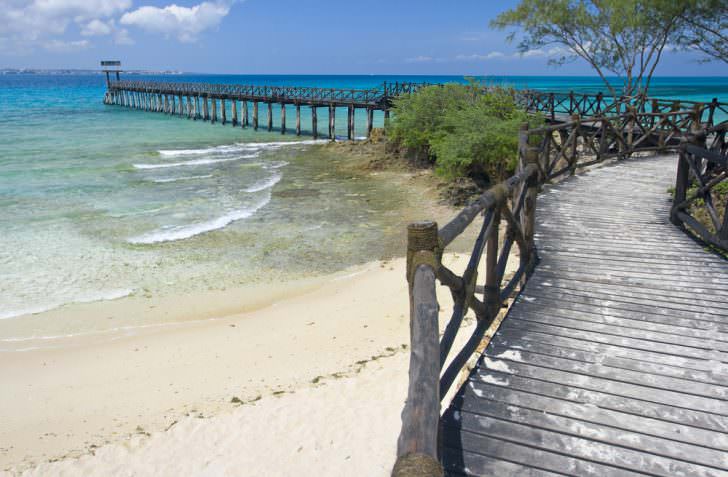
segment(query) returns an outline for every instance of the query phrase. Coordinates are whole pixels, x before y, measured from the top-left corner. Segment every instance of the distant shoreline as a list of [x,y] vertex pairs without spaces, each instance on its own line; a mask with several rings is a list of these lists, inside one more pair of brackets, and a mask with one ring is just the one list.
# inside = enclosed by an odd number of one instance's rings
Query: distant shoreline
[[[83,75],[104,75],[103,71],[92,69],[46,69],[4,68],[0,70],[0,75],[60,75],[64,76]],[[172,70],[163,70],[159,71],[151,70],[123,70],[124,75],[182,75],[186,73]]]

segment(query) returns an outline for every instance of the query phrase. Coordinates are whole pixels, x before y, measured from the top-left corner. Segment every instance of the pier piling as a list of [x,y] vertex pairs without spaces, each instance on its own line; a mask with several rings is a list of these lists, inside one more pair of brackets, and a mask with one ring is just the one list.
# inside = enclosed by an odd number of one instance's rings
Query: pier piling
[[281,124],[281,134],[284,135],[286,134],[286,105],[282,102],[280,106],[281,108],[281,120],[280,118]]
[[333,142],[335,139],[335,114],[336,110],[335,106],[333,104],[329,105],[329,137]]
[[301,125],[300,108],[300,104],[296,104],[296,135],[299,136],[301,135]]
[[315,106],[313,106],[311,110],[312,118],[311,116],[312,126],[312,130],[313,138],[316,139],[318,138],[317,121],[317,110]]
[[354,139],[354,135],[355,133],[354,128],[355,124],[354,119],[355,113],[355,109],[353,105],[349,105],[347,109],[348,113],[347,122],[347,138],[350,140]]
[[373,127],[373,109],[369,108],[367,108],[367,138],[370,138]]

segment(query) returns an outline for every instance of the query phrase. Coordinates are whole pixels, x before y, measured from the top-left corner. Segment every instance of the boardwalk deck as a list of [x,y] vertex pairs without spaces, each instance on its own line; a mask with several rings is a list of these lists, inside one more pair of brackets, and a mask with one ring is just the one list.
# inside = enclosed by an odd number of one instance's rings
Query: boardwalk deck
[[705,250],[669,222],[670,198],[666,191],[674,182],[676,158],[672,155],[633,159],[590,171],[547,188],[539,198],[536,236],[541,261],[500,328],[442,418],[443,462],[447,475],[567,475],[590,476],[635,475],[684,476],[728,476],[728,263]]

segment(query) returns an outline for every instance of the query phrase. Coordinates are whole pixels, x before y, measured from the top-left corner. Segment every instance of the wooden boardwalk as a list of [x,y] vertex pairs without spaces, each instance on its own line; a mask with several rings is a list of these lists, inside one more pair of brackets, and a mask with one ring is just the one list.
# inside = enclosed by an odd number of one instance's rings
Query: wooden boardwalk
[[710,253],[669,222],[671,202],[667,189],[675,182],[676,155],[635,158],[590,171],[545,188],[538,201],[536,240],[541,261],[470,376],[442,417],[442,463],[447,475],[523,476],[560,475],[591,476],[634,475],[677,476],[728,476],[728,263]]

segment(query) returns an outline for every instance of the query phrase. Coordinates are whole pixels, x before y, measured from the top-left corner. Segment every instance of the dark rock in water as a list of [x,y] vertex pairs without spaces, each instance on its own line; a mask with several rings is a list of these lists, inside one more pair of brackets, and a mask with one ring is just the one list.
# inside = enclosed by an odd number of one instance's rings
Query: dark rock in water
[[278,197],[289,198],[313,197],[317,197],[320,193],[319,189],[302,188],[297,189],[293,189],[281,190],[274,191],[273,195]]
[[465,177],[466,178],[459,178],[443,186],[440,192],[441,199],[447,204],[455,206],[462,206],[466,205],[483,193],[484,189],[479,186],[473,179]]

